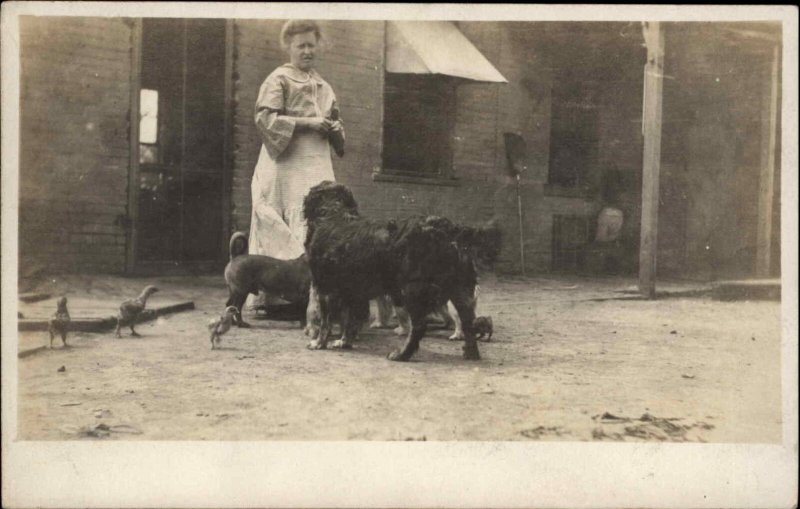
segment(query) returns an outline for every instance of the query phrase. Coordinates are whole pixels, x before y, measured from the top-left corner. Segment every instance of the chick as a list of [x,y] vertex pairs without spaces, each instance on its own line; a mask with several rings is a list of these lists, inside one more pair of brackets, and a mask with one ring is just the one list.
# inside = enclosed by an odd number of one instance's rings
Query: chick
[[227,332],[231,327],[234,318],[238,310],[235,306],[228,306],[220,317],[209,322],[208,327],[211,334],[210,337],[212,350],[216,348],[221,341],[221,336]]
[[122,325],[126,325],[130,327],[132,336],[141,336],[133,330],[137,320],[145,308],[147,299],[158,290],[155,286],[148,285],[136,299],[126,300],[120,305],[119,314],[117,318],[116,337],[120,339],[121,335],[120,330]]
[[67,297],[61,297],[57,303],[57,311],[49,321],[50,346],[52,349],[54,337],[56,333],[60,334],[64,346],[68,346],[66,340],[71,318],[67,309]]
[[[484,341],[488,342],[491,341],[492,336],[493,332],[493,324],[491,316],[481,316],[476,318],[473,322],[473,326],[476,335],[476,339]],[[483,339],[488,333],[488,336],[485,340]]]

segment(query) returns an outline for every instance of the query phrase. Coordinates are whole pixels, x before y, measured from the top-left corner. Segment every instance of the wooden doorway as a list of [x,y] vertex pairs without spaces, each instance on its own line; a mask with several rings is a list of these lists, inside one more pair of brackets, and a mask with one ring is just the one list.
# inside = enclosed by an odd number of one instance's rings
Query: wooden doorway
[[139,22],[134,50],[138,52],[132,104],[138,113],[138,122],[133,123],[132,144],[132,173],[130,194],[132,227],[128,266],[131,271],[167,271],[176,267],[211,269],[224,260],[229,198],[227,181],[229,144],[228,98],[230,94],[230,28],[223,19],[189,19],[145,18]]

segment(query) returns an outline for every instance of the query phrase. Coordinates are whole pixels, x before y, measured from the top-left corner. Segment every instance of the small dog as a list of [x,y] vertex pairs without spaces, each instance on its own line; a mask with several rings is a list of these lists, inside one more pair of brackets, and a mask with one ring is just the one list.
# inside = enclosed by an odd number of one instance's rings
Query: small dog
[[67,307],[67,297],[61,297],[57,303],[57,311],[49,321],[50,348],[52,348],[55,335],[57,333],[61,336],[62,342],[64,347],[68,346],[66,340],[71,319]]
[[211,321],[208,325],[208,328],[210,332],[211,348],[213,351],[221,342],[221,336],[230,330],[232,323],[234,317],[238,311],[235,306],[228,306],[220,317]]
[[[295,304],[303,311],[307,310],[311,280],[308,261],[305,254],[293,260],[282,260],[267,256],[246,254],[248,243],[247,236],[241,232],[237,232],[232,235],[229,246],[230,260],[225,269],[224,275],[229,291],[229,297],[225,305],[236,307],[235,319],[238,327],[250,327],[241,317],[242,308],[249,294],[257,295],[260,290]],[[301,323],[305,327],[305,318],[300,312]]]
[[[474,319],[473,325],[476,335],[476,339],[480,341],[482,340],[490,343],[492,337],[493,331],[493,324],[491,316],[481,316]],[[483,340],[483,336],[487,336],[485,340]]]
[[137,337],[141,336],[133,330],[137,320],[144,310],[149,297],[159,289],[149,284],[136,299],[126,300],[120,306],[119,313],[117,318],[116,337],[120,339],[121,335],[120,329],[124,325],[130,326],[131,331],[131,336]]

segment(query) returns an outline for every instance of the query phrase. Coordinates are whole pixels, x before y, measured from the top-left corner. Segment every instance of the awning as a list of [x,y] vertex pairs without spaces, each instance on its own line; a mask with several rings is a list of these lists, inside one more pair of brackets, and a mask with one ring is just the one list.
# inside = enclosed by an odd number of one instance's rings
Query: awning
[[393,73],[428,74],[438,74],[458,77],[476,81],[487,82],[508,83],[501,74],[458,29],[453,23],[444,21],[389,21],[387,25],[386,48],[386,71]]

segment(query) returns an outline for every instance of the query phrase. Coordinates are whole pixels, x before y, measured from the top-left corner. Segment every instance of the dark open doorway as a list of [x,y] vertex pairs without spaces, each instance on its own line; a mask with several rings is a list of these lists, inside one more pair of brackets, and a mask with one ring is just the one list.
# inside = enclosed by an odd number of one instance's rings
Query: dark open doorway
[[170,19],[144,18],[141,25],[141,62],[138,91],[138,135],[134,149],[138,170],[134,179],[136,210],[132,255],[135,269],[182,265],[213,265],[221,260],[224,229],[226,134],[226,20],[204,19]]

